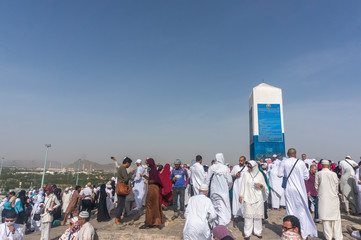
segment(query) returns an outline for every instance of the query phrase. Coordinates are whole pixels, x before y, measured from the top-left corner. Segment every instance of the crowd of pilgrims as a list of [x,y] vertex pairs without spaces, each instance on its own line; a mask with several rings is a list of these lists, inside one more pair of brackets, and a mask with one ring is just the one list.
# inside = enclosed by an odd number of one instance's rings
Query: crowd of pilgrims
[[[287,151],[288,158],[278,159],[278,155],[259,161],[246,161],[246,157],[240,156],[238,165],[232,166],[225,162],[222,152],[217,154],[209,167],[202,164],[202,157],[197,155],[190,165],[184,164],[178,159],[170,164],[156,164],[152,158],[147,158],[144,165],[141,159],[136,160],[136,170],[129,170],[133,161],[127,156],[120,165],[114,157],[118,176],[97,187],[89,183],[85,186],[68,187],[63,191],[55,185],[29,191],[10,192],[0,203],[0,215],[2,222],[0,226],[0,239],[23,239],[25,233],[41,231],[41,239],[49,240],[51,227],[62,224],[68,226],[60,239],[72,240],[77,239],[91,240],[97,237],[93,227],[88,221],[92,215],[96,215],[97,221],[111,221],[111,211],[115,212],[114,224],[122,228],[126,216],[145,210],[145,222],[139,229],[157,228],[162,229],[166,220],[163,210],[173,210],[172,221],[178,218],[185,219],[182,239],[215,239],[220,240],[235,239],[229,226],[232,220],[235,227],[240,221],[244,222],[243,237],[248,240],[252,234],[262,239],[263,220],[268,218],[267,210],[277,211],[286,208],[286,215],[283,222],[281,239],[305,239],[309,237],[317,237],[316,223],[322,223],[324,238],[329,239],[343,239],[341,221],[341,211],[355,215],[361,213],[361,173],[358,164],[349,156],[338,162],[309,159],[303,153],[301,159],[296,158],[296,150],[292,148]],[[352,226],[346,226],[347,233],[361,240],[360,231]]]

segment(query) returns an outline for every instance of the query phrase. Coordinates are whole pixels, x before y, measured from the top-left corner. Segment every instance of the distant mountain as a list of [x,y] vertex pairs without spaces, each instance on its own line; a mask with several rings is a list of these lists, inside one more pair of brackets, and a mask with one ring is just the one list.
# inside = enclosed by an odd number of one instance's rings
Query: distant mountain
[[[101,164],[87,160],[83,159],[81,160],[80,161],[80,171],[97,170],[102,170],[108,172],[113,172],[115,168],[115,166],[112,162],[108,164]],[[44,164],[44,162],[38,161],[22,161],[18,160],[12,161],[6,161],[5,159],[3,167],[7,168],[8,167],[23,168],[34,169],[39,168],[43,168]],[[75,163],[67,164],[63,164],[58,162],[52,161],[48,161],[47,164],[47,169],[51,168],[55,168],[60,169],[60,168],[73,169],[76,171],[78,170],[78,161],[73,162]]]
[[66,168],[71,168],[75,170],[77,170],[79,165],[79,169],[82,171],[95,170],[102,170],[107,172],[111,172],[114,171],[115,167],[114,163],[105,164],[101,164],[84,159],[83,159],[79,161],[79,164],[77,160],[73,163],[66,166]]
[[[39,160],[40,161],[28,160],[17,160],[9,161],[5,160],[4,163],[3,167],[5,167],[26,168],[32,169],[39,168],[43,168],[44,164],[44,162]],[[48,161],[47,164],[47,168],[61,168],[62,166],[62,164],[58,162],[52,161]]]

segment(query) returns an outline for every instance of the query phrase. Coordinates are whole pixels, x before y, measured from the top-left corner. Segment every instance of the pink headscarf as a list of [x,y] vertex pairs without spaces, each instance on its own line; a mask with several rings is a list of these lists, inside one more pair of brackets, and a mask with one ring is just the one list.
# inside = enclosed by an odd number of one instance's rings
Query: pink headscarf
[[222,225],[220,225],[216,226],[213,230],[213,236],[216,238],[221,239],[227,236],[229,236],[233,238],[234,239],[235,239],[233,235],[228,231],[227,227],[226,227]]
[[51,193],[53,193],[53,187],[49,185],[47,185],[45,189],[45,192],[48,191]]

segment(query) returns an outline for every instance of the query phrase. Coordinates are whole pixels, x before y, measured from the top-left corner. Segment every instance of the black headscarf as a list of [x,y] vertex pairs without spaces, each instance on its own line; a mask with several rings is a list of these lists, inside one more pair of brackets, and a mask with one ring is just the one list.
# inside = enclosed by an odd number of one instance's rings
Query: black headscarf
[[105,188],[106,190],[106,185],[104,184],[102,184],[100,188],[100,191],[99,200],[104,200],[105,202],[107,195],[106,191]]
[[18,194],[18,196],[17,196],[20,200],[23,207],[24,207],[27,201],[26,200],[26,194],[25,190],[21,190]]

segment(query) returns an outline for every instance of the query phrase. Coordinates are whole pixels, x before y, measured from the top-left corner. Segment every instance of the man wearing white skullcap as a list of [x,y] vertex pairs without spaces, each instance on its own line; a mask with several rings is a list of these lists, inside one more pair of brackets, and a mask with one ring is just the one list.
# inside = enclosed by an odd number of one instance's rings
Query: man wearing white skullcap
[[188,205],[186,209],[185,216],[186,220],[185,225],[183,231],[183,236],[184,240],[188,240],[203,239],[208,240],[213,239],[207,222],[211,223],[215,220],[217,216],[213,205],[211,201],[207,196],[208,192],[208,185],[202,183],[199,188],[199,194],[191,197],[189,200]]
[[141,209],[143,205],[143,201],[145,196],[145,187],[146,189],[144,174],[145,176],[145,169],[142,165],[142,161],[143,160],[139,159],[136,161],[137,169],[135,174],[134,183],[134,196],[136,204],[136,208],[134,209]]
[[94,227],[88,222],[89,220],[89,214],[87,211],[83,211],[79,213],[78,219],[80,227],[81,227],[79,233],[78,231],[77,240],[94,240],[94,236],[95,232],[94,231]]
[[339,240],[343,239],[341,222],[340,205],[338,193],[338,182],[337,174],[329,170],[329,166],[330,164],[328,160],[321,160],[322,170],[316,173],[315,182],[315,187],[318,193],[318,199],[319,197],[318,205],[319,219],[322,220],[323,228],[323,232],[327,240],[336,239],[334,240]]

